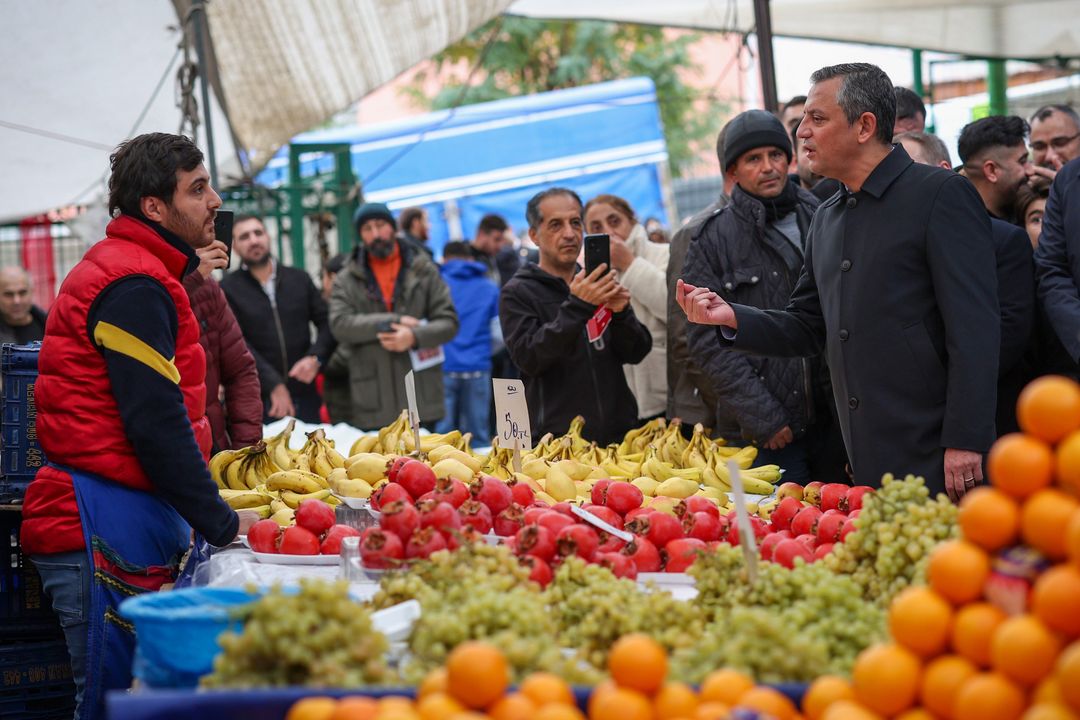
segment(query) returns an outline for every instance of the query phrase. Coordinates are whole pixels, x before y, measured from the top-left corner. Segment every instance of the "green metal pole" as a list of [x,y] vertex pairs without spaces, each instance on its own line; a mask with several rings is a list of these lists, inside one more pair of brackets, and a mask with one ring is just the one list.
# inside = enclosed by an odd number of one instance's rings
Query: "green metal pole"
[[913,85],[912,90],[922,98],[925,94],[923,82],[922,61],[923,51],[920,49],[912,49],[913,77]]
[[351,200],[347,199],[356,181],[351,162],[351,146],[346,144],[335,152],[335,178],[337,186],[337,224],[338,252],[342,253],[351,251],[356,240],[356,234],[352,224],[352,218],[357,206],[355,198]]
[[986,61],[988,66],[987,79],[987,89],[989,100],[989,109],[990,115],[1005,115],[1007,111],[1007,77],[1005,69],[1005,61],[1000,59],[991,59]]
[[301,186],[300,163],[300,149],[294,145],[290,145],[289,152],[289,204],[290,226],[289,232],[292,250],[292,266],[301,269],[305,268],[303,233],[304,214],[302,205],[303,191]]

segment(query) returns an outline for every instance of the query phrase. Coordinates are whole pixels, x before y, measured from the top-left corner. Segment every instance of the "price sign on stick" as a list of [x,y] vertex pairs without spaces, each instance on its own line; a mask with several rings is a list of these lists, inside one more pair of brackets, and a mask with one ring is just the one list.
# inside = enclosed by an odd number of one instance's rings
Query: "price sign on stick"
[[596,515],[576,505],[571,504],[570,508],[573,513],[587,522],[604,531],[618,538],[626,543],[630,543],[634,538],[632,534],[626,531],[620,530],[611,525]]
[[756,582],[757,559],[758,555],[755,537],[746,507],[746,501],[739,467],[736,462],[729,460],[728,466],[736,509],[737,526],[739,531],[740,543],[748,571],[749,580],[751,584]]
[[496,408],[498,441],[501,447],[514,447],[514,467],[520,469],[520,452],[532,449],[531,430],[527,403],[525,395],[523,381],[519,379],[511,379],[493,378],[494,403]]
[[409,422],[414,435],[415,447],[415,452],[419,455],[421,452],[420,426],[420,422],[416,400],[416,396],[414,372],[411,370],[405,375],[405,385],[408,408]]

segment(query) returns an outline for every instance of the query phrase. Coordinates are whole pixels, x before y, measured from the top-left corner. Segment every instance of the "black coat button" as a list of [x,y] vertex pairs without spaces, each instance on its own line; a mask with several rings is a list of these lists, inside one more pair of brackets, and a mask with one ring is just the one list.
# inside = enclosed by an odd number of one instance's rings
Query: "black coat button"
[[857,204],[857,199],[854,197],[849,197],[846,203],[848,208],[851,209],[855,208]]
[[848,403],[849,409],[853,410],[857,409],[859,404],[859,400],[855,397],[849,397]]
[[852,264],[850,260],[845,259],[841,262],[840,267],[841,271],[846,272],[850,270]]
[[845,329],[841,329],[838,334],[839,338],[843,341],[846,341],[849,337],[849,331]]

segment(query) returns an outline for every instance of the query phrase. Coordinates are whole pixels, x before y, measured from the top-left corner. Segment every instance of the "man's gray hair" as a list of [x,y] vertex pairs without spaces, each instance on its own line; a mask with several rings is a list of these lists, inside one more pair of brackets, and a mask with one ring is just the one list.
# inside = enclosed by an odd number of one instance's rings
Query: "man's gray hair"
[[536,194],[528,201],[526,209],[526,219],[529,227],[532,231],[538,229],[543,220],[539,207],[541,202],[549,197],[560,195],[568,196],[574,199],[582,212],[584,206],[580,197],[576,192],[568,188],[562,187],[554,187],[541,191]]
[[947,146],[940,138],[933,134],[920,131],[908,131],[896,135],[893,139],[894,144],[906,139],[913,141],[919,145],[928,161],[938,166],[943,162],[952,167],[951,158]]
[[814,84],[838,77],[843,78],[836,99],[851,127],[863,113],[869,112],[875,116],[877,125],[875,136],[882,144],[889,145],[892,140],[896,114],[896,101],[893,84],[886,73],[877,66],[869,63],[846,63],[821,68],[812,74],[810,80]]
[[1037,120],[1041,122],[1046,120],[1056,112],[1061,113],[1069,117],[1072,121],[1076,129],[1080,132],[1080,116],[1075,109],[1068,105],[1062,104],[1051,104],[1040,107],[1030,118],[1032,122]]

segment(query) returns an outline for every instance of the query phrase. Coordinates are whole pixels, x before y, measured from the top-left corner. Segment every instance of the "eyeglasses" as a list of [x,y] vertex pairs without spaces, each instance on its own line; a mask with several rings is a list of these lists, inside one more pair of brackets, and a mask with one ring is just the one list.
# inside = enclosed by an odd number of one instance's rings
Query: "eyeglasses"
[[1061,136],[1052,138],[1048,144],[1041,141],[1030,142],[1030,146],[1033,151],[1044,152],[1051,146],[1054,150],[1059,150],[1063,149],[1073,141],[1080,137],[1080,132],[1067,137]]

